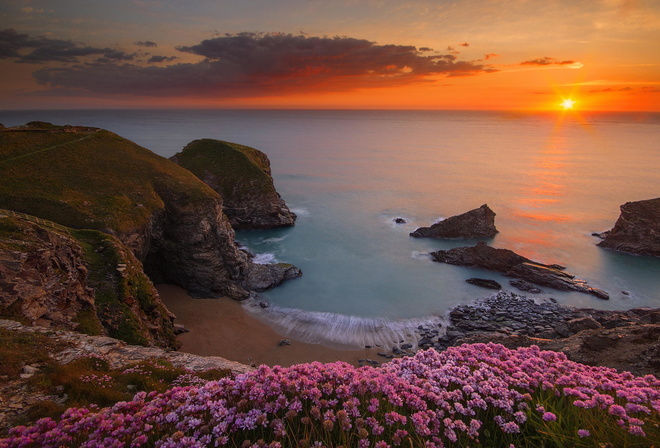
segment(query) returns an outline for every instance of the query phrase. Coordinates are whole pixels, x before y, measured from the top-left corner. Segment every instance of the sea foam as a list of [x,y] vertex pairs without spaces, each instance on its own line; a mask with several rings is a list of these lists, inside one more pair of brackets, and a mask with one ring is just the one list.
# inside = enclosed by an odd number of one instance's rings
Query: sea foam
[[444,328],[447,319],[439,316],[430,316],[407,319],[393,319],[374,317],[364,317],[324,312],[309,311],[272,305],[266,308],[260,307],[257,300],[243,302],[246,310],[268,324],[282,334],[303,342],[319,344],[335,348],[346,349],[358,349],[366,346],[379,347],[388,349],[403,342],[410,342],[415,343],[417,339],[416,330],[421,326],[425,328]]

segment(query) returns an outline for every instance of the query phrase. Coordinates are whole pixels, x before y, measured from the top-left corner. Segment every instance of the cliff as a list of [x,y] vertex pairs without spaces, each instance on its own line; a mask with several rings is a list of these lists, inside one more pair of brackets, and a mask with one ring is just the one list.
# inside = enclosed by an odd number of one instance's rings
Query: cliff
[[[99,129],[68,126],[56,126],[46,123],[34,122],[22,127],[0,129],[0,167],[5,175],[0,178],[0,207],[26,213],[50,220],[75,229],[94,229],[117,237],[144,264],[147,274],[156,281],[179,285],[199,297],[229,296],[238,300],[249,296],[250,262],[248,256],[235,245],[233,229],[223,212],[223,201],[221,196],[187,170],[111,132]],[[291,275],[282,271],[282,277]]]
[[607,248],[639,255],[649,255],[660,257],[660,198],[625,203],[620,208],[621,212],[620,216],[612,229],[599,235],[605,239],[597,245]]
[[251,147],[223,141],[208,139],[201,139],[189,143],[182,151],[171,158],[172,161],[189,170],[223,197],[223,210],[234,229],[263,229],[294,225],[296,215],[291,212],[275,188],[271,174],[270,161],[264,153]]
[[95,231],[72,231],[45,221],[41,224],[4,212],[0,216],[0,316],[53,329],[67,329],[93,335],[108,335],[135,344],[177,348],[173,324],[174,316],[166,309],[153,285],[144,273],[141,264],[130,251],[115,238]]

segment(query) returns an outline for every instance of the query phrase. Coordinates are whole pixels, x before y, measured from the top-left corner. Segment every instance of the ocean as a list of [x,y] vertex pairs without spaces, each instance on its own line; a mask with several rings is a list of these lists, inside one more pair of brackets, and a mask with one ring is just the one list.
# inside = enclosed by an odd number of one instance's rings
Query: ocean
[[[237,240],[258,255],[258,260],[290,262],[301,268],[304,275],[260,296],[272,304],[267,311],[253,306],[253,311],[279,329],[313,342],[353,343],[350,329],[414,324],[443,315],[453,307],[489,295],[490,291],[465,283],[471,276],[496,280],[509,289],[508,278],[492,272],[431,262],[428,252],[476,243],[472,241],[417,239],[408,236],[415,229],[486,204],[495,211],[498,234],[487,242],[494,247],[510,249],[536,261],[565,265],[568,272],[611,294],[609,302],[582,293],[566,293],[545,288],[538,300],[552,298],[567,305],[604,309],[627,309],[646,306],[660,307],[660,259],[619,253],[597,247],[592,233],[611,229],[618,217],[621,203],[660,197],[660,114],[636,113],[413,111],[279,110],[101,110],[93,111],[0,111],[0,122],[7,127],[37,120],[63,124],[95,126],[108,129],[168,158],[196,138],[214,138],[252,146],[269,155],[276,187],[298,218],[294,228],[237,232]],[[396,225],[396,217],[407,221]]]

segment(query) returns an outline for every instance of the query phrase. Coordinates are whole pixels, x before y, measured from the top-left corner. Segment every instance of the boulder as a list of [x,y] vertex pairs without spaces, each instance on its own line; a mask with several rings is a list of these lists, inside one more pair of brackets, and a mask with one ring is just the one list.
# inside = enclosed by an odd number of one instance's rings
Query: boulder
[[279,285],[284,281],[294,279],[302,276],[302,271],[295,266],[287,263],[263,264],[251,263],[248,271],[246,285],[249,290],[254,291],[261,292]]
[[434,224],[429,227],[420,227],[409,235],[418,238],[422,237],[439,238],[487,238],[492,237],[498,232],[494,223],[495,213],[484,203],[481,207],[456,216],[451,217]]
[[509,281],[510,285],[522,291],[527,292],[534,294],[542,293],[542,290],[530,283],[520,279],[514,279]]
[[648,255],[660,257],[660,198],[632,202],[627,202],[620,207],[621,212],[620,216],[612,229],[599,235],[604,239],[597,246],[640,255]]
[[493,289],[498,290],[502,289],[502,285],[492,279],[471,278],[466,280],[467,283],[477,286],[489,289]]
[[430,253],[434,261],[457,265],[481,268],[499,272],[505,275],[540,285],[546,286],[565,291],[576,291],[591,294],[602,299],[609,299],[609,295],[604,291],[588,286],[585,281],[573,278],[574,276],[563,271],[563,267],[558,265],[547,265],[530,260],[510,250],[493,248],[483,242],[479,242],[473,247],[460,247]]

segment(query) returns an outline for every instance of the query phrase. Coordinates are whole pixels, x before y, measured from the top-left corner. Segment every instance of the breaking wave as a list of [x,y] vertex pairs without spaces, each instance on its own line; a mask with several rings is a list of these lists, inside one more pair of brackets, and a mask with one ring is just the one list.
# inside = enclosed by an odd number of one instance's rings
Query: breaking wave
[[306,217],[311,216],[311,212],[307,209],[303,207],[298,207],[294,208],[290,208],[290,211],[294,213],[299,217]]
[[258,253],[260,254],[255,254],[251,261],[256,264],[269,264],[276,263],[280,262],[276,259],[276,257],[274,253]]
[[433,316],[405,319],[393,319],[373,317],[363,317],[324,312],[318,312],[280,307],[272,304],[266,308],[261,307],[257,298],[245,303],[245,307],[251,314],[267,323],[277,331],[284,335],[303,342],[319,344],[335,348],[346,349],[358,349],[366,346],[379,347],[389,349],[402,342],[409,342],[415,344],[419,338],[417,332],[419,327],[430,329],[438,329],[444,326],[446,320],[438,316]]

